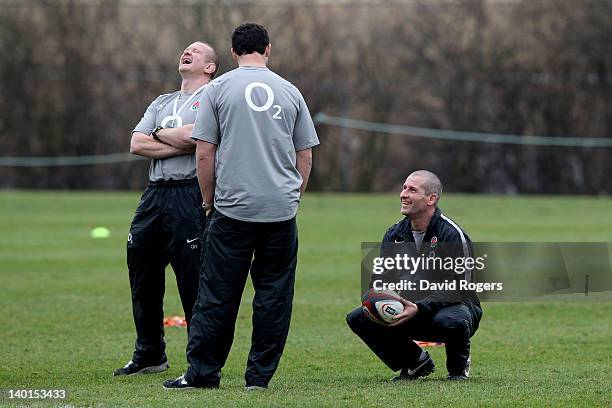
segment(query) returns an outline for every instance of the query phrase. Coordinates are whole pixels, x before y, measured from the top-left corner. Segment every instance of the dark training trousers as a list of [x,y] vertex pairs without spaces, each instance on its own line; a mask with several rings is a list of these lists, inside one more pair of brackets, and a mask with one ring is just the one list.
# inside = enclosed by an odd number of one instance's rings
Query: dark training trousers
[[139,364],[153,363],[165,358],[165,348],[163,324],[163,299],[165,291],[165,268],[169,263],[174,271],[182,304],[189,330],[193,307],[196,301],[200,263],[201,232],[205,221],[205,216],[201,208],[201,195],[196,179],[190,180],[152,182],[144,192],[132,222],[127,244],[127,260],[132,297],[133,314],[137,335],[132,361]]
[[422,350],[413,340],[426,341],[445,342],[447,359],[446,366],[450,375],[460,375],[466,367],[470,351],[470,339],[477,329],[481,315],[475,317],[465,304],[456,304],[440,309],[431,319],[424,319],[417,316],[398,326],[390,327],[373,322],[367,318],[361,308],[357,308],[347,315],[346,319],[349,326],[391,370],[396,371],[406,368],[413,368],[421,354]]
[[248,357],[245,379],[247,385],[267,386],[279,363],[287,338],[291,317],[298,246],[296,218],[285,221],[268,223],[246,222],[232,219],[215,210],[206,228],[203,261],[200,278],[198,299],[194,311],[187,350],[187,358],[190,365],[184,377],[195,386],[218,385],[220,381],[220,371],[227,359],[233,340],[236,319],[249,269],[255,291],[252,321],[253,328],[251,349]]

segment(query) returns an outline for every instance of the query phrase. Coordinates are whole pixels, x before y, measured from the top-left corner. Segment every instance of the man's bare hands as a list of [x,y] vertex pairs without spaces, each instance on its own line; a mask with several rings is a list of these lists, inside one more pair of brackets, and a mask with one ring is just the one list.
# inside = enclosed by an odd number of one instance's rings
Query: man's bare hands
[[191,138],[192,131],[194,126],[193,124],[189,124],[174,128],[166,128],[162,129],[156,133],[163,143],[170,145],[179,149],[186,150],[189,152],[193,152],[195,149],[195,142]]
[[413,303],[402,298],[401,301],[404,306],[404,311],[399,314],[395,316],[395,321],[388,325],[392,327],[400,325],[414,317],[418,311],[417,304]]

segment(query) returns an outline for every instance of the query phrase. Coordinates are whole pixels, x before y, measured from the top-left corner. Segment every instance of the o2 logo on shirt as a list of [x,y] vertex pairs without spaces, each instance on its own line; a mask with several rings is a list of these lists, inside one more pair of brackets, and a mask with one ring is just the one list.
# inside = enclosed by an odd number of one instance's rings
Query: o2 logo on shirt
[[[244,95],[247,103],[250,108],[255,111],[260,112],[268,111],[271,108],[275,111],[271,118],[279,120],[283,118],[280,116],[282,109],[280,105],[274,105],[274,93],[271,87],[264,83],[260,82],[254,82],[247,85]],[[253,89],[258,87],[264,89],[267,95],[266,103],[262,106],[258,106],[253,102],[252,97],[252,93]]]
[[[183,121],[181,116],[179,115],[169,115],[164,118],[161,123],[160,126],[164,128],[169,127],[173,127],[173,128],[177,127],[181,127],[183,125]],[[168,126],[168,122],[172,121],[172,126]]]

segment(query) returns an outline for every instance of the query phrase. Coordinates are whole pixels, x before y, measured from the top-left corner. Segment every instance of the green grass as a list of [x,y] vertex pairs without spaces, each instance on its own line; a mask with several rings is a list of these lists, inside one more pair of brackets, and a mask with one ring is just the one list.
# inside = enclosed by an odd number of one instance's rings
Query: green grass
[[[244,294],[234,344],[223,374],[221,390],[182,392],[164,392],[160,386],[164,379],[180,375],[186,368],[185,353],[186,335],[184,329],[169,328],[166,332],[171,369],[165,373],[131,378],[111,378],[112,371],[130,359],[134,338],[125,256],[125,240],[138,197],[137,193],[69,193],[1,192],[0,197],[0,305],[1,349],[0,388],[68,389],[69,400],[37,403],[42,406],[69,404],[73,406],[218,406],[348,406],[577,406],[612,406],[612,388],[609,372],[612,362],[612,302],[524,303],[485,303],[485,316],[473,341],[473,377],[467,384],[446,382],[442,348],[431,350],[439,369],[424,381],[398,385],[387,382],[392,374],[348,329],[343,317],[359,303],[360,241],[378,241],[387,227],[399,219],[399,199],[394,195],[306,195],[299,214],[300,250],[293,319],[288,342],[279,368],[267,392],[246,393],[242,390],[244,368],[250,343],[251,285]],[[612,200],[607,198],[539,197],[505,197],[470,195],[447,195],[441,207],[477,241],[612,241]],[[166,315],[182,314],[172,270],[167,269]],[[101,225],[111,229],[110,239],[89,239],[90,229]],[[0,405],[13,404],[5,398]],[[36,405],[31,400],[19,405]]]

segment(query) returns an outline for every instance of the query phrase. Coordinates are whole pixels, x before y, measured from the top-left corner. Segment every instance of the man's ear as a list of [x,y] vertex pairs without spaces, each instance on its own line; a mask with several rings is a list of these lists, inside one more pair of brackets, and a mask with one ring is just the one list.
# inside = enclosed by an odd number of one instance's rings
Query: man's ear
[[237,62],[238,56],[235,52],[233,48],[231,48],[230,51],[233,59]]
[[264,57],[268,58],[270,57],[271,49],[271,44],[268,44],[265,49],[264,53]]
[[429,195],[428,204],[431,205],[435,205],[437,201],[438,196],[436,195],[438,194],[431,194]]
[[216,64],[211,62],[212,63],[207,63],[204,70],[205,73],[210,75],[215,72],[216,68]]

